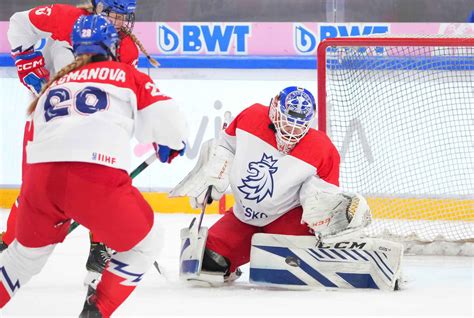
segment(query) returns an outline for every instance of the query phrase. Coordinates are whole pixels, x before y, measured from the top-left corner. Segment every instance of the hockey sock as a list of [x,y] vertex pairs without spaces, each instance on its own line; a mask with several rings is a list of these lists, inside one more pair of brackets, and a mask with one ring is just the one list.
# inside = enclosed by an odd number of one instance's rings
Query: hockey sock
[[96,296],[97,294],[97,300],[96,304],[99,309],[101,313],[104,317],[109,317],[128,297],[133,291],[136,287],[136,285],[129,286],[125,285],[127,280],[106,270],[103,274],[101,281],[98,286]]
[[48,258],[55,248],[54,244],[38,248],[29,248],[22,245],[16,240],[14,240],[7,250],[0,254],[0,307],[3,307],[17,291],[29,281],[31,277],[39,273],[45,264]]
[[2,240],[5,244],[10,245],[13,241],[15,237],[16,218],[17,214],[18,206],[17,207],[18,202],[18,198],[13,205],[10,211],[7,221],[7,227],[6,232],[2,235]]
[[97,299],[96,304],[103,316],[108,317],[124,302],[133,291],[142,279],[145,273],[153,264],[157,251],[157,240],[155,230],[152,228],[145,238],[130,250],[123,252],[118,252],[114,254],[108,263],[106,269],[103,271],[102,278],[97,288]]

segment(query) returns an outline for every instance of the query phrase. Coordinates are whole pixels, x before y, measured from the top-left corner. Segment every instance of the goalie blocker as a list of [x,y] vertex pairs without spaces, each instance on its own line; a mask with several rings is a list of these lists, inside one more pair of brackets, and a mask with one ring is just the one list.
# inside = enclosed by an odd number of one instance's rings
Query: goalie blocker
[[402,244],[381,239],[363,238],[353,235],[343,237],[339,236],[326,238],[322,244],[315,236],[291,236],[259,233],[254,235],[252,239],[250,267],[250,281],[255,284],[288,288],[314,287],[335,288],[365,288],[389,290],[398,290],[401,271],[401,261],[403,253],[403,248]]

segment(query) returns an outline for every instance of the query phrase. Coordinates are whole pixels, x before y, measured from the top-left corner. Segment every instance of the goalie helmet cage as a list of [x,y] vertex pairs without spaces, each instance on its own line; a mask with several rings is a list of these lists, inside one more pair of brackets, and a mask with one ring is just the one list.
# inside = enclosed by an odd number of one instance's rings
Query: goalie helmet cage
[[318,47],[318,127],[327,133],[338,149],[341,156],[340,184],[343,189],[364,194],[368,199],[375,220],[367,229],[367,234],[374,237],[386,237],[404,242],[409,253],[471,255],[474,236],[474,38],[421,38],[409,37],[401,38],[362,38],[337,38],[324,40]]

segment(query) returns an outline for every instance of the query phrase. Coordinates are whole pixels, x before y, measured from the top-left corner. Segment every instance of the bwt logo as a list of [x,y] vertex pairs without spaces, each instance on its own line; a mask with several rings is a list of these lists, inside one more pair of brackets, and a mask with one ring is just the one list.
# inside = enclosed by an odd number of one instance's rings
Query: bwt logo
[[326,38],[343,37],[354,37],[371,35],[376,34],[384,34],[389,32],[389,24],[383,24],[372,25],[364,24],[319,24],[319,39],[316,34],[301,24],[294,24],[294,42],[297,51],[303,54],[313,54],[315,51],[318,44]]
[[237,25],[227,24],[214,24],[210,25],[182,24],[181,34],[166,24],[158,24],[158,46],[162,52],[171,54],[177,52],[180,48],[183,53],[202,53],[229,54],[231,50],[235,48],[235,54],[246,54],[248,45],[247,43],[250,32],[250,25],[242,24]]

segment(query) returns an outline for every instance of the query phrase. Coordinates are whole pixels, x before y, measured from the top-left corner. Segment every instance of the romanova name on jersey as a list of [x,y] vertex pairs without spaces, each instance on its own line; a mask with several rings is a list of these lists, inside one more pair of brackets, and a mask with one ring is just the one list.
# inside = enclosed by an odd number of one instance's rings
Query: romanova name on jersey
[[243,222],[257,226],[265,226],[290,210],[300,205],[299,198],[299,191],[303,182],[309,177],[316,175],[328,182],[337,185],[339,181],[339,155],[335,147],[326,135],[322,132],[311,129],[308,133],[295,147],[288,155],[281,154],[277,149],[275,134],[271,127],[271,122],[268,115],[269,107],[256,104],[241,112],[228,127],[220,140],[227,148],[233,150],[235,156],[230,173],[230,183],[235,199],[233,210],[236,217]]
[[100,80],[113,82],[117,82],[126,83],[126,74],[124,70],[119,69],[115,69],[107,67],[97,67],[90,69],[82,69],[77,71],[73,71],[64,76],[55,82],[56,85],[60,85],[72,81],[91,81]]
[[187,127],[184,115],[179,110],[173,99],[159,91],[149,76],[138,71],[132,66],[117,62],[108,61],[104,62],[91,63],[68,74],[57,80],[41,97],[34,113],[35,133],[32,141],[27,146],[28,163],[71,161],[95,163],[126,170],[130,168],[130,140],[134,135],[141,144],[155,142],[175,149],[181,149],[183,140],[187,139]]

